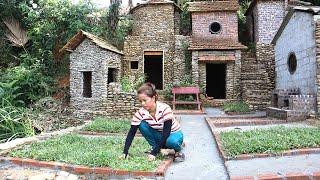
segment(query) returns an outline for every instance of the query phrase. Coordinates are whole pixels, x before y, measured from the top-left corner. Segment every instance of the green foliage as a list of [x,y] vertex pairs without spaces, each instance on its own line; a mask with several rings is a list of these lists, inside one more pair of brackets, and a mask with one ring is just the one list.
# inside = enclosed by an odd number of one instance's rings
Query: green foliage
[[2,99],[2,105],[9,104],[7,105],[22,106],[24,105],[24,102],[20,100],[18,100],[18,98],[21,94],[19,91],[18,93],[19,87],[15,85],[17,82],[17,80],[13,80],[13,81],[7,83],[3,82],[0,82],[0,99]]
[[[14,17],[20,21],[23,27],[27,30],[30,40],[26,47],[26,52],[21,48],[12,48],[7,41],[0,41],[0,60],[1,58],[0,68],[3,67],[7,68],[3,74],[0,74],[0,83],[10,83],[16,80],[15,87],[15,91],[20,96],[13,98],[23,101],[27,105],[53,92],[53,89],[49,88],[53,86],[53,80],[60,71],[60,65],[59,61],[61,58],[58,51],[65,43],[81,29],[97,34],[102,34],[103,28],[96,22],[98,9],[91,4],[90,0],[81,1],[77,4],[72,4],[70,0],[32,0],[28,1],[22,0],[5,0],[0,2],[0,21],[7,17]],[[3,36],[5,32],[4,24],[0,23],[0,35]],[[14,105],[16,102],[10,102]]]
[[15,7],[20,6],[18,5],[26,0],[1,0],[0,3],[0,19],[2,22],[2,18],[5,17],[14,17],[20,19],[21,15],[21,12]]
[[96,118],[89,124],[85,126],[82,130],[87,131],[99,132],[112,133],[126,133],[129,131],[130,127],[130,120],[111,119],[101,117],[97,117],[99,118]]
[[42,60],[42,63],[46,69],[46,73],[51,75],[55,73],[52,69],[56,69],[54,59],[56,60],[60,59],[58,51],[65,43],[81,29],[97,34],[101,33],[102,29],[94,23],[91,24],[89,16],[96,11],[95,7],[90,2],[84,2],[74,5],[68,0],[40,0],[37,2],[31,1],[20,3],[19,8],[24,15],[23,21],[28,30],[28,35],[32,41],[32,49],[30,45],[28,51],[35,57]]
[[17,150],[10,152],[9,156],[24,158],[31,158],[43,161],[57,161],[70,164],[83,165],[93,167],[110,167],[116,169],[136,170],[149,171],[154,171],[164,158],[160,155],[155,161],[149,162],[144,152],[150,148],[147,142],[142,138],[135,138],[130,149],[129,158],[125,160],[119,160],[118,157],[122,154],[124,141],[124,137],[106,137],[102,138],[92,137],[84,137],[77,135],[65,135],[60,137],[41,142],[34,143]]
[[194,87],[198,85],[195,85],[193,82],[192,84],[191,75],[187,74],[189,75],[185,75],[181,81],[177,83],[175,83],[174,82],[173,87],[191,87],[189,86]]
[[0,143],[12,140],[16,138],[35,135],[35,133],[32,126],[32,115],[24,108],[20,108],[12,106],[9,102],[4,99],[2,99],[0,106]]
[[188,76],[190,83],[191,81],[191,76],[190,76],[192,69],[192,56],[191,51],[188,50],[189,45],[187,43],[183,43],[182,45],[184,53],[185,58],[184,61],[184,73],[187,77]]
[[129,76],[125,76],[121,77],[120,81],[121,85],[121,87],[122,91],[127,92],[135,92],[144,82],[145,84],[145,79],[146,79],[144,74],[138,74],[135,78],[134,80],[129,78]]
[[104,13],[101,18],[101,23],[100,21],[101,27],[105,28],[104,29],[103,36],[112,44],[120,49],[123,49],[123,44],[125,40],[125,37],[131,32],[133,23],[132,19],[128,16],[121,16],[119,15],[120,5],[119,3],[113,3]]
[[20,66],[6,69],[6,73],[1,76],[0,88],[1,88],[3,93],[0,96],[1,97],[6,99],[12,104],[16,106],[27,105],[34,102],[42,97],[49,95],[51,91],[50,84],[52,84],[51,78],[44,76],[41,71],[41,67],[39,62],[33,62],[39,60],[26,56],[22,56],[23,62]]
[[240,3],[240,7],[238,11],[237,12],[238,20],[238,24],[239,36],[240,40],[242,43],[247,44],[247,39],[245,39],[246,35],[246,18],[245,13],[249,7],[251,1],[249,0],[245,0]]
[[225,151],[228,156],[234,157],[241,154],[260,153],[278,153],[287,150],[305,148],[311,148],[320,147],[320,128],[289,128],[281,126],[261,130],[257,129],[243,132],[237,131],[223,132],[220,134],[224,151]]
[[166,84],[162,92],[161,93],[163,98],[168,101],[172,100],[173,98],[172,90],[173,84],[169,83],[167,84]]
[[132,92],[133,90],[131,83],[128,76],[124,76],[120,78],[121,87],[122,91],[127,92]]
[[244,102],[242,101],[238,102],[233,102],[227,103],[223,105],[223,110],[227,112],[250,112],[249,106]]
[[190,2],[190,0],[182,0],[182,5],[181,22],[181,34],[184,35],[190,35],[191,31],[191,15],[189,11],[188,10],[188,2]]

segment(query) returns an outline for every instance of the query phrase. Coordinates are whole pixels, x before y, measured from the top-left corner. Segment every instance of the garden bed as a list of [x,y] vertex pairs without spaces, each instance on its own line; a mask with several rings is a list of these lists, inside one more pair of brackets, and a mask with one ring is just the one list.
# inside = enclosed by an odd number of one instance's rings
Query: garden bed
[[285,156],[303,154],[309,154],[320,153],[320,128],[303,128],[299,127],[291,128],[280,126],[274,127],[265,129],[257,129],[246,131],[240,131],[236,130],[225,132],[220,132],[213,130],[214,135],[219,149],[221,154],[225,160],[238,159],[247,159],[268,157],[277,156]]
[[135,138],[130,149],[129,158],[125,160],[119,160],[118,157],[122,154],[124,142],[124,137],[85,137],[75,134],[70,134],[40,142],[36,142],[29,145],[25,145],[6,154],[7,157],[3,157],[2,160],[6,160],[18,164],[44,167],[48,167],[70,171],[77,173],[99,173],[111,175],[118,175],[133,176],[137,175],[148,176],[163,176],[166,169],[172,161],[172,158],[165,160],[164,156],[158,156],[156,160],[151,162],[148,162],[145,152],[150,148],[147,142],[142,138]]
[[90,123],[82,128],[79,133],[83,134],[100,135],[123,135],[128,133],[130,128],[131,124],[130,120],[124,119],[110,119],[101,117],[97,117],[99,118],[96,118]]

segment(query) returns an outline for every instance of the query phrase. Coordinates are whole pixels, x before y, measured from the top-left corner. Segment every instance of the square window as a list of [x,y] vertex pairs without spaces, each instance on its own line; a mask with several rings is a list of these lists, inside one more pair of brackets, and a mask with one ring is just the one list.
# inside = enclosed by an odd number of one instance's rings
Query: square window
[[131,61],[130,64],[131,69],[138,69],[138,61]]
[[116,82],[117,73],[117,69],[113,68],[108,68],[108,84],[112,82]]

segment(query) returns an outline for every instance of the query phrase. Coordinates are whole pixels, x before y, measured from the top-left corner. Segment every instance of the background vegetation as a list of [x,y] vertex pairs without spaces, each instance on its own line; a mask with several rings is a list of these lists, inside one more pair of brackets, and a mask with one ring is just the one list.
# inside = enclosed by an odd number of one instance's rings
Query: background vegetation
[[[1,0],[0,5],[0,47],[0,110],[1,114],[0,119],[1,125],[9,127],[0,131],[7,135],[0,137],[0,139],[10,139],[24,135],[32,134],[32,132],[25,133],[22,127],[25,122],[26,128],[30,126],[28,116],[41,117],[40,120],[46,122],[31,122],[31,128],[42,129],[34,127],[38,124],[43,124],[47,123],[43,115],[37,115],[34,113],[41,113],[38,107],[35,112],[33,106],[36,102],[45,97],[54,96],[61,91],[65,92],[64,97],[68,98],[68,88],[58,89],[60,85],[58,80],[65,77],[68,79],[69,60],[69,56],[62,56],[59,50],[65,45],[67,41],[81,29],[105,38],[120,48],[125,36],[129,33],[132,23],[130,17],[119,15],[119,5],[117,2],[108,8],[101,9],[92,4],[90,0],[84,0],[74,5],[70,0]],[[9,108],[15,114],[8,112]],[[53,116],[45,116],[48,118]]]

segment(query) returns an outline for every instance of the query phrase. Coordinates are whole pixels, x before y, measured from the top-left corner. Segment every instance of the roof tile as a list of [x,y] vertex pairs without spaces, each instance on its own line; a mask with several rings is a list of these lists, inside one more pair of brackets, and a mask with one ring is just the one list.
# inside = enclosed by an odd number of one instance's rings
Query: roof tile
[[237,1],[233,0],[228,0],[230,1],[221,1],[205,2],[207,1],[199,2],[192,2],[188,3],[189,5],[188,11],[193,12],[204,12],[221,11],[236,11],[239,9],[239,5]]
[[225,49],[223,50],[232,49],[246,49],[247,47],[243,45],[239,42],[233,39],[227,38],[218,38],[206,39],[193,37],[191,40],[191,42],[189,48],[191,50],[195,50],[214,49],[218,49],[220,50]]
[[77,46],[80,45],[85,38],[87,38],[98,46],[104,49],[109,50],[116,53],[123,55],[123,52],[103,39],[92,34],[84,31],[82,30],[80,30],[77,34],[70,39],[64,47],[59,50],[59,52],[63,54],[64,53],[67,51],[73,50],[76,49]]

